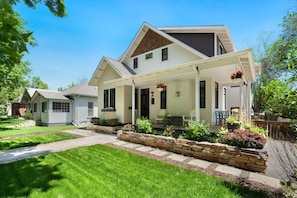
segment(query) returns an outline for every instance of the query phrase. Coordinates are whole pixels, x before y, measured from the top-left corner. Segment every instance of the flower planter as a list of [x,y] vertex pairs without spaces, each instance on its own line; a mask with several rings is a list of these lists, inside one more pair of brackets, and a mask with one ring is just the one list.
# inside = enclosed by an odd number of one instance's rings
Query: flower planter
[[231,80],[233,81],[231,82],[235,83],[239,83],[241,80],[241,78],[235,78]]
[[228,122],[227,124],[228,132],[233,132],[235,130],[240,128],[240,124],[231,122]]

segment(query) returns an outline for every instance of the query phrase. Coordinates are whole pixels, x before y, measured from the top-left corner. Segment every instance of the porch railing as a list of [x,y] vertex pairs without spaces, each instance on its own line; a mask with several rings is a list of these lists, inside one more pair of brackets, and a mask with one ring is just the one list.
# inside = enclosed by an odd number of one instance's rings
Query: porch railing
[[255,125],[261,127],[268,130],[268,136],[272,138],[277,140],[281,140],[295,142],[297,137],[297,133],[294,133],[291,129],[290,131],[289,125],[292,123],[288,122],[276,121],[264,120],[260,120],[262,121],[253,121]]

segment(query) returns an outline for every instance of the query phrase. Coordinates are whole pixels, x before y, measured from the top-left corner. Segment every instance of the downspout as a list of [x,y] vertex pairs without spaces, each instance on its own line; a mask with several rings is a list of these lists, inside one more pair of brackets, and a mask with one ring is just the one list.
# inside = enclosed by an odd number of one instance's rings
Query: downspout
[[132,80],[132,125],[136,124],[135,123],[135,83],[133,78]]
[[199,67],[194,65],[192,66],[194,71],[196,72],[195,77],[195,107],[196,121],[200,121],[200,76]]

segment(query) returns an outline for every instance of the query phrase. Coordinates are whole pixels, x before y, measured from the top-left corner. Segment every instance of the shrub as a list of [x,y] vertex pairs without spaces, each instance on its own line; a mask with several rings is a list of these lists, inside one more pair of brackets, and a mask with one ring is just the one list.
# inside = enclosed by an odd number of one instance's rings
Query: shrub
[[106,120],[104,119],[100,119],[100,123],[99,124],[103,126],[106,126],[107,124]]
[[249,130],[253,132],[264,136],[265,138],[266,136],[266,130],[264,128],[252,125],[244,125],[244,129]]
[[199,122],[195,122],[189,123],[184,134],[181,136],[182,138],[197,141],[207,141],[211,135],[209,131],[209,126],[203,121]]
[[262,135],[255,133],[250,130],[238,129],[231,133],[228,133],[220,138],[220,142],[224,144],[232,145],[233,146],[237,146],[243,148],[251,148],[262,149],[264,146],[266,142],[266,139]]
[[26,110],[24,114],[24,118],[28,120],[32,120],[33,118],[33,116],[30,110]]
[[152,133],[152,125],[151,121],[145,118],[137,118],[136,121],[136,131],[142,133]]

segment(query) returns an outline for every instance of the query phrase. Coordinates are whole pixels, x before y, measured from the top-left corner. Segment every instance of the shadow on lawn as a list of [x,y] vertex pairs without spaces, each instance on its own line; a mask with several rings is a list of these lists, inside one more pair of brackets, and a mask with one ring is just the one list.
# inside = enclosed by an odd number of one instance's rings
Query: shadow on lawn
[[0,195],[4,197],[14,197],[25,196],[25,197],[29,196],[32,190],[37,190],[44,192],[48,190],[53,187],[50,183],[54,180],[59,180],[63,178],[60,174],[58,168],[61,163],[51,166],[42,163],[45,157],[46,156],[42,156],[19,161],[13,163],[5,164],[0,164],[0,178],[4,178],[0,184]]

